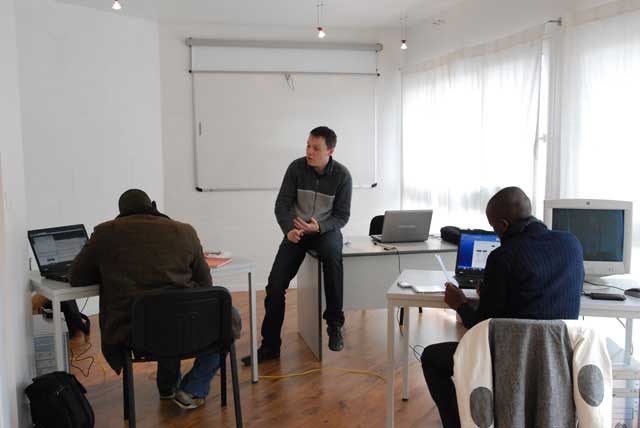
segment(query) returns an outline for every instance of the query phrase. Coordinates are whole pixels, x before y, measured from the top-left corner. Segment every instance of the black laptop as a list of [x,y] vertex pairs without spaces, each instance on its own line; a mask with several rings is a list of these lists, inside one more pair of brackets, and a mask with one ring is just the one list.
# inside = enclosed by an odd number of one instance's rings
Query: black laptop
[[83,224],[73,225],[34,230],[28,231],[28,238],[41,274],[44,278],[67,282],[69,281],[69,271],[73,260],[83,247],[88,238]]
[[490,233],[462,233],[458,247],[455,272],[455,278],[460,288],[467,288],[472,289],[481,284],[483,280],[487,258],[491,252],[500,246],[500,240],[497,235]]

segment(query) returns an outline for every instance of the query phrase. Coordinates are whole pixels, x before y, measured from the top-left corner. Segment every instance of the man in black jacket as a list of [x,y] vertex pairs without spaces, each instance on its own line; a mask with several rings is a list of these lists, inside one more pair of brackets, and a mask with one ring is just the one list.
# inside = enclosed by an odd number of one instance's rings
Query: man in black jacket
[[[580,298],[584,277],[582,246],[575,236],[567,232],[551,231],[531,214],[531,202],[522,190],[516,187],[509,187],[503,189],[493,196],[487,205],[486,214],[490,224],[501,239],[501,246],[492,252],[487,259],[484,281],[478,292],[480,298],[477,305],[468,301],[463,292],[451,284],[447,284],[444,299],[447,305],[458,312],[466,329],[488,318],[552,319],[577,319],[579,314]],[[456,428],[460,426],[455,388],[451,377],[453,373],[453,356],[459,342],[448,342],[427,346],[422,355],[422,367],[429,391],[438,408],[444,428]]]
[[[326,307],[323,317],[327,322],[330,350],[339,351],[344,347],[341,329],[344,322],[343,305],[343,286],[342,235],[340,230],[349,221],[352,190],[352,180],[348,169],[332,158],[337,140],[335,131],[323,126],[312,130],[308,138],[305,157],[297,159],[290,164],[285,174],[275,205],[275,216],[284,234],[269,277],[265,300],[265,314],[261,331],[263,339],[257,355],[259,362],[280,357],[281,331],[285,313],[285,294],[290,282],[296,274],[308,250],[313,250],[318,254],[323,266]],[[250,356],[241,359],[245,365],[250,365]]]

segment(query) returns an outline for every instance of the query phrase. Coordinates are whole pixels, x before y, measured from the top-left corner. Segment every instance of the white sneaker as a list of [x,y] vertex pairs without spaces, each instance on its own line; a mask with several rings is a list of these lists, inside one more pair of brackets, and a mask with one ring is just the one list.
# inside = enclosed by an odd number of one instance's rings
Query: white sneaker
[[189,410],[197,408],[201,406],[205,403],[205,398],[200,398],[196,397],[189,393],[182,390],[177,390],[173,399],[173,402],[183,409]]

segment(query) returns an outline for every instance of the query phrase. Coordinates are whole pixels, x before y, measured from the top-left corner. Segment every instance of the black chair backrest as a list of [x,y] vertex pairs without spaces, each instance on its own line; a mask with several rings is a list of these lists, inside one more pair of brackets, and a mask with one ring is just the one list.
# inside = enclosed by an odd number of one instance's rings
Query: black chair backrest
[[382,234],[382,232],[384,221],[384,215],[377,215],[372,218],[370,224],[369,231],[369,235],[377,235]]
[[207,288],[167,289],[138,297],[134,300],[132,310],[132,326],[131,347],[136,355],[149,355],[155,357],[173,357],[188,358],[196,355],[209,348],[226,347],[233,339],[231,323],[231,296],[224,287],[205,287]]

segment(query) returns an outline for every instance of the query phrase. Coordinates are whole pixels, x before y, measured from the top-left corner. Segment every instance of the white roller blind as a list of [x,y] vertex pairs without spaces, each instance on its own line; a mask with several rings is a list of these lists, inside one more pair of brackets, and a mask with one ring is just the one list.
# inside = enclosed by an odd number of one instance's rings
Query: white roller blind
[[301,43],[295,44],[284,42],[268,42],[270,43],[188,39],[187,44],[191,46],[191,72],[266,72],[376,74],[377,70],[377,51],[382,49],[382,45],[372,44],[368,45],[360,44],[335,44]]

